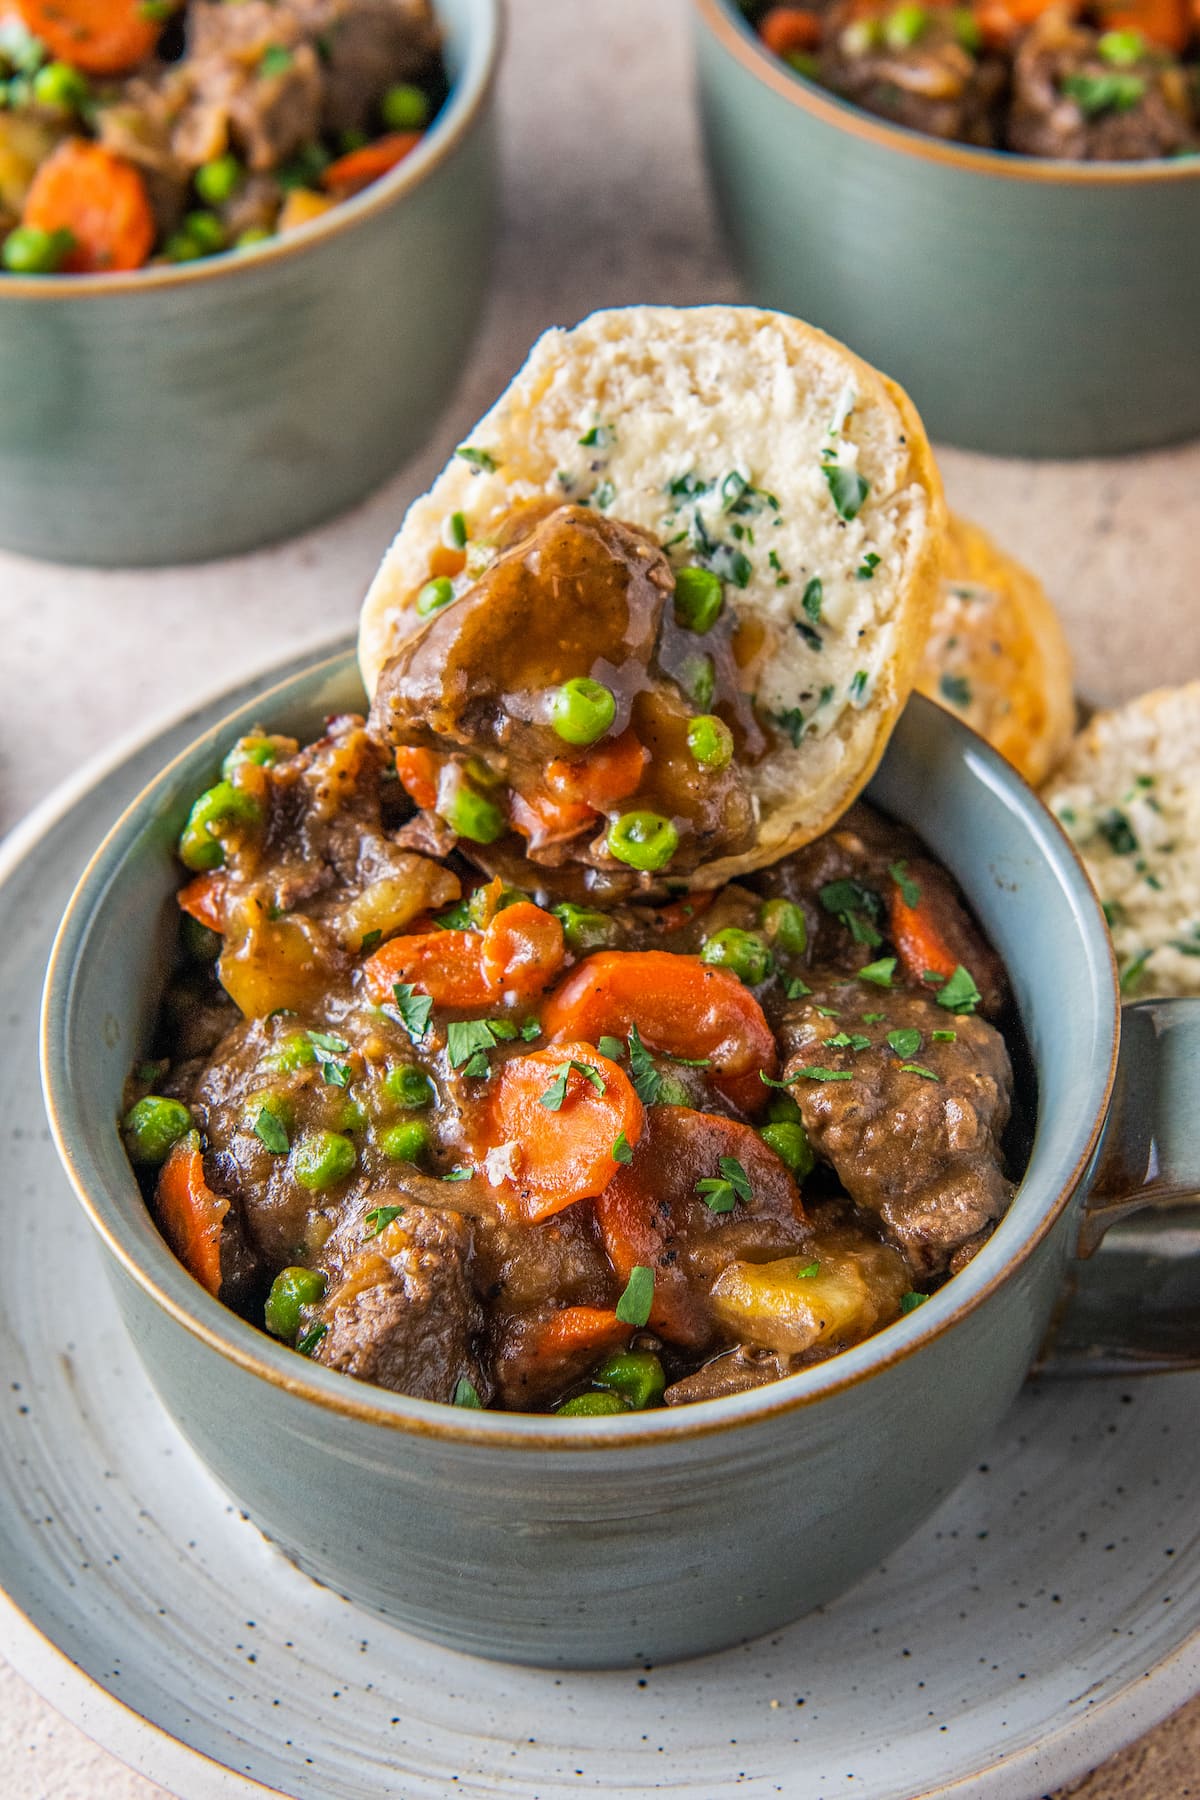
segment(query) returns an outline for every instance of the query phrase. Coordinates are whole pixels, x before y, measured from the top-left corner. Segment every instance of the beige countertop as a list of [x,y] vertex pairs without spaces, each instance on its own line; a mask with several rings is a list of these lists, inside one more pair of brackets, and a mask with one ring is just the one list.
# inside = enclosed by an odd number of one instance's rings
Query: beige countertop
[[[96,750],[294,651],[351,629],[367,582],[404,509],[548,324],[571,322],[595,306],[649,300],[687,302],[736,298],[738,290],[708,206],[691,103],[685,0],[512,0],[510,41],[502,85],[506,195],[502,238],[485,327],[454,402],[430,450],[365,505],[317,533],[252,557],[189,568],[137,573],[67,570],[0,554],[0,833]],[[1200,674],[1200,609],[1195,600],[1196,491],[1200,488],[1200,443],[1154,455],[1105,463],[1034,464],[947,451],[941,459],[952,504],[987,525],[1040,574],[1063,614],[1076,655],[1080,690],[1101,703]],[[89,1743],[0,1662],[0,1789],[7,1800],[165,1800],[164,1792]],[[1200,1701],[1078,1785],[1080,1800],[1187,1800],[1200,1794]]]

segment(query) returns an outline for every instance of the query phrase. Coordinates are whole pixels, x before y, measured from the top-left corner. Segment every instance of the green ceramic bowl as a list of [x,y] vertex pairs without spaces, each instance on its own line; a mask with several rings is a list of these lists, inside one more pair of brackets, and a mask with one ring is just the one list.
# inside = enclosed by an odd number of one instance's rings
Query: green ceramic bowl
[[[52,953],[44,1006],[43,1076],[58,1152],[102,1247],[124,1320],[168,1412],[248,1515],[305,1570],[361,1604],[457,1649],[528,1662],[604,1667],[701,1653],[765,1631],[831,1598],[887,1556],[968,1470],[1021,1383],[1056,1305],[1082,1229],[1093,1235],[1133,1199],[1194,1191],[1200,1170],[1194,1123],[1200,1103],[1200,1002],[1164,1002],[1128,1009],[1113,1100],[1119,1020],[1115,967],[1098,903],[1067,839],[1022,781],[950,714],[918,696],[908,706],[869,794],[919,832],[959,878],[1011,971],[1036,1071],[1039,1121],[1031,1161],[1010,1213],[971,1264],[919,1309],[846,1353],[766,1388],[680,1408],[596,1420],[468,1410],[385,1392],[305,1360],[220,1305],[178,1263],[155,1227],[124,1153],[117,1125],[126,1073],[145,1048],[178,936],[176,839],[194,794],[210,782],[230,741],[251,727],[310,735],[330,713],[365,704],[352,654],[291,672],[223,719],[210,707],[200,736],[123,813],[83,874]],[[97,823],[107,810],[104,781],[92,793]]]
[[693,0],[705,142],[720,214],[753,302],[795,313],[832,333],[902,382],[936,439],[1002,455],[1072,456],[1106,454],[1158,446],[1200,432],[1200,158],[1132,163],[1073,163],[1023,157],[950,144],[886,123],[791,72],[762,46],[731,0]]
[[314,525],[360,499],[423,443],[453,388],[481,308],[495,215],[496,175],[492,96],[501,35],[500,0],[436,0],[453,91],[425,141],[397,170],[308,227],[253,249],[190,265],[87,278],[0,278],[0,545],[39,556],[104,566],[180,562],[237,553]]

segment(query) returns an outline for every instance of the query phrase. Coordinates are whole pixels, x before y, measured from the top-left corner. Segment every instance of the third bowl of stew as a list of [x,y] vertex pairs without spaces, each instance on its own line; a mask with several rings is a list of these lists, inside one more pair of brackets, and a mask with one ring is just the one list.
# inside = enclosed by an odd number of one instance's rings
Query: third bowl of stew
[[[343,653],[270,687],[177,758],[118,821],[84,875],[57,942],[45,998],[44,1073],[53,1128],[140,1354],[168,1411],[252,1519],[305,1570],[362,1604],[453,1647],[520,1661],[600,1666],[697,1654],[767,1630],[835,1595],[892,1550],[963,1474],[1023,1379],[1053,1310],[1092,1190],[1130,1175],[1131,1116],[1169,1170],[1186,1104],[1186,1060],[1108,1126],[1116,1150],[1094,1163],[1113,1089],[1119,1026],[1115,975],[1100,910],[1068,843],[1022,782],[955,719],[913,700],[863,803],[805,851],[705,899],[640,895],[605,911],[479,875],[419,836],[410,803],[369,727],[355,664]],[[1135,1036],[1126,1075],[1183,1045],[1197,1022],[1179,1003]]]
[[1200,139],[1189,28],[1180,7],[1176,55],[1107,9],[1010,7],[1000,0],[954,9],[895,1],[805,9],[721,0],[693,0],[698,73],[707,154],[723,225],[753,301],[796,312],[846,341],[916,394],[933,437],[994,454],[1068,456],[1123,452],[1175,441],[1200,431],[1200,327],[1192,300],[1200,278],[1195,229]]

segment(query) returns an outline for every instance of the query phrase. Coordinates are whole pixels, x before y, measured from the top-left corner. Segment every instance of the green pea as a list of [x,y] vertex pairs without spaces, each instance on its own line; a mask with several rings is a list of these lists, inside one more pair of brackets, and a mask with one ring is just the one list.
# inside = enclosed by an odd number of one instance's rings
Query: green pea
[[201,795],[193,805],[179,842],[178,853],[185,866],[197,872],[215,869],[224,864],[225,852],[221,839],[230,828],[245,829],[257,825],[261,819],[261,809],[254,797],[224,780]]
[[801,1121],[800,1109],[791,1094],[774,1089],[771,1093],[767,1108],[768,1119],[773,1123],[797,1123]]
[[398,1106],[408,1109],[419,1109],[427,1107],[433,1103],[435,1094],[431,1080],[425,1072],[414,1065],[402,1064],[390,1069],[383,1080],[383,1091],[387,1098]]
[[340,1183],[354,1172],[357,1162],[355,1147],[348,1138],[338,1133],[323,1130],[306,1133],[292,1151],[292,1171],[299,1184],[310,1191],[322,1191]]
[[417,596],[416,611],[421,617],[427,617],[453,601],[455,597],[453,585],[450,579],[444,576],[432,579],[421,588]]
[[622,815],[609,826],[606,838],[607,849],[613,857],[640,871],[653,871],[666,867],[680,845],[678,831],[669,819],[650,811],[633,811]]
[[74,110],[87,100],[90,91],[87,79],[80,71],[63,61],[54,61],[47,64],[37,71],[33,78],[32,88],[33,98],[38,105],[61,110]]
[[955,38],[960,47],[972,55],[977,55],[983,47],[983,34],[978,22],[970,10],[960,7],[951,14],[951,21]]
[[170,262],[183,263],[199,259],[204,253],[200,246],[189,233],[181,229],[170,234],[165,241],[163,247],[163,256]]
[[273,1281],[264,1309],[264,1320],[267,1331],[286,1342],[294,1342],[298,1334],[302,1307],[318,1302],[325,1294],[326,1280],[322,1273],[298,1266],[284,1269]]
[[693,758],[700,766],[715,771],[725,768],[731,761],[734,749],[733,734],[725,722],[715,715],[699,715],[690,721],[687,734],[688,747]]
[[785,60],[790,67],[797,73],[810,80],[819,80],[820,70],[819,59],[810,52],[794,51],[786,55]]
[[616,707],[613,691],[587,676],[570,679],[552,692],[550,699],[550,719],[556,734],[570,744],[584,746],[594,743],[608,731],[615,717]]
[[675,618],[680,625],[697,633],[707,632],[715,623],[723,606],[723,587],[719,578],[709,570],[688,564],[676,572],[674,598]]
[[134,1162],[151,1165],[162,1164],[175,1143],[194,1128],[190,1109],[177,1100],[151,1094],[137,1101],[125,1115],[122,1126],[127,1153]]
[[715,691],[716,674],[713,659],[707,655],[687,658],[680,671],[680,684],[696,706],[706,711],[711,707]]
[[4,240],[2,255],[3,265],[10,273],[25,274],[48,274],[58,272],[75,245],[74,235],[66,230],[45,231],[30,227],[17,227]]
[[362,1104],[346,1095],[337,1111],[337,1123],[339,1131],[346,1133],[360,1131],[366,1126],[367,1116]]
[[643,1410],[660,1400],[665,1387],[665,1377],[662,1364],[658,1356],[650,1352],[625,1351],[612,1354],[590,1378],[597,1388],[613,1390],[636,1410]]
[[563,926],[564,941],[568,950],[578,956],[596,949],[613,945],[621,935],[616,922],[608,915],[564,901],[551,909]]
[[885,40],[889,48],[900,51],[916,44],[923,34],[928,24],[928,14],[926,8],[912,0],[903,0],[902,4],[895,7],[884,23]]
[[762,926],[768,941],[788,955],[801,955],[806,951],[808,939],[806,918],[801,906],[781,897],[766,902],[762,910]]
[[734,927],[728,927],[718,931],[706,940],[701,952],[701,960],[707,964],[728,969],[749,986],[757,985],[766,979],[771,970],[771,956],[765,941],[759,934]]
[[274,1045],[263,1057],[261,1066],[266,1069],[283,1073],[291,1073],[303,1067],[314,1065],[317,1060],[316,1049],[304,1032],[295,1032],[288,1035]]
[[195,210],[186,215],[182,229],[199,247],[201,254],[212,254],[225,249],[227,234],[221,219],[213,212],[206,210]]
[[397,83],[384,93],[380,106],[380,113],[383,124],[391,131],[405,132],[422,130],[428,123],[431,111],[429,99],[422,89],[410,83]]
[[768,1124],[761,1129],[760,1137],[799,1180],[810,1174],[815,1165],[815,1160],[804,1125],[800,1122],[782,1121]]
[[508,827],[505,815],[500,806],[465,783],[460,783],[440,815],[456,834],[473,842],[488,844],[503,836]]
[[269,228],[258,226],[252,226],[245,229],[239,233],[234,241],[234,248],[240,250],[251,248],[270,239],[274,234]]
[[428,1126],[422,1121],[411,1121],[393,1126],[381,1134],[379,1144],[383,1154],[390,1160],[419,1164],[426,1159],[432,1146],[432,1135]]
[[197,194],[207,206],[216,207],[222,205],[231,198],[241,183],[243,176],[242,166],[233,154],[225,154],[203,164],[196,170],[193,180]]
[[1096,46],[1099,56],[1114,67],[1127,68],[1137,63],[1146,55],[1147,45],[1142,33],[1134,29],[1121,29],[1105,32],[1099,39]]
[[228,752],[222,764],[222,776],[229,780],[237,769],[247,764],[269,768],[275,766],[284,755],[293,754],[296,741],[277,737],[251,735],[239,739]]
[[357,128],[350,128],[342,131],[339,135],[339,149],[344,155],[365,147],[370,140],[367,133]]
[[201,963],[213,963],[222,952],[223,940],[220,934],[205,926],[197,920],[185,914],[181,921],[181,942],[185,953],[191,960]]
[[577,1417],[592,1417],[625,1414],[629,1409],[625,1401],[619,1394],[609,1391],[600,1391],[577,1395],[555,1408],[556,1416]]

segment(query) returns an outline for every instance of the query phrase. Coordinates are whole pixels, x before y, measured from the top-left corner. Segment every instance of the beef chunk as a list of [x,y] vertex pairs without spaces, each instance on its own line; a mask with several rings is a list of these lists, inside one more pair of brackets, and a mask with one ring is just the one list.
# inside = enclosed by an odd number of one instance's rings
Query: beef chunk
[[471,1245],[471,1224],[458,1212],[408,1205],[402,1215],[360,1251],[314,1312],[315,1321],[328,1327],[314,1352],[314,1359],[365,1381],[414,1397],[451,1402],[460,1379],[468,1379],[486,1404],[492,1393],[473,1347],[483,1327],[483,1314],[465,1273]]
[[1032,155],[1079,160],[1132,160],[1169,156],[1198,146],[1194,100],[1185,71],[1172,58],[1148,46],[1143,56],[1117,69],[1096,50],[1100,34],[1071,22],[1067,15],[1056,11],[1045,14],[1028,33],[1014,58],[1012,102],[1007,132],[1007,148]]
[[[884,1233],[906,1258],[916,1279],[945,1273],[959,1249],[986,1234],[1008,1208],[1014,1188],[1003,1172],[1000,1138],[1011,1108],[1012,1071],[1004,1040],[992,1026],[975,1016],[950,1014],[926,994],[829,981],[816,984],[814,994],[789,1006],[779,1032],[787,1061],[784,1071],[815,1152],[832,1165],[853,1201],[878,1217]],[[834,1078],[804,1075],[803,1070],[829,1070]]]
[[762,1386],[785,1377],[801,1365],[800,1359],[748,1346],[739,1346],[710,1360],[693,1373],[670,1384],[664,1392],[664,1404],[671,1406],[724,1397]]
[[939,138],[988,147],[998,142],[998,109],[1007,83],[1002,59],[978,51],[978,45],[963,39],[960,14],[935,9],[926,13],[915,40],[906,45],[888,42],[887,15],[894,9],[864,10],[859,0],[829,10],[819,64],[820,79],[836,93],[895,123]]

